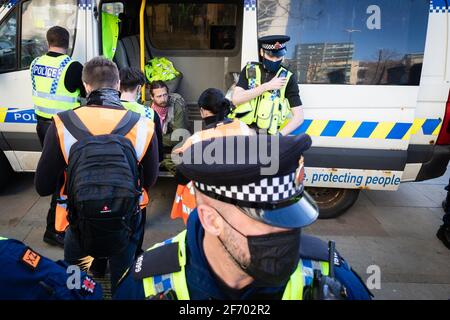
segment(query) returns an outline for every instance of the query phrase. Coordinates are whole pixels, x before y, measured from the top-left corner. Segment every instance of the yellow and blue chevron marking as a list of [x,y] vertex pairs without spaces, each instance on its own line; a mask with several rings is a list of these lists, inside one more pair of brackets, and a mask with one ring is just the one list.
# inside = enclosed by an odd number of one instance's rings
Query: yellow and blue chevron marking
[[311,136],[349,138],[387,139],[400,140],[408,140],[412,134],[417,134],[421,129],[424,135],[438,135],[442,124],[442,119],[415,119],[413,123],[399,122],[373,122],[353,121],[331,120],[319,120],[305,119],[302,125],[291,134],[307,133]]
[[[311,136],[347,138],[361,138],[378,139],[401,140],[408,140],[412,134],[416,134],[421,130],[424,135],[431,135],[438,136],[442,125],[442,119],[423,119],[415,119],[413,123],[401,122],[387,122],[355,121],[333,120],[319,120],[305,119],[302,125],[291,134],[307,133]],[[0,108],[0,123],[36,123],[36,119],[34,109]]]

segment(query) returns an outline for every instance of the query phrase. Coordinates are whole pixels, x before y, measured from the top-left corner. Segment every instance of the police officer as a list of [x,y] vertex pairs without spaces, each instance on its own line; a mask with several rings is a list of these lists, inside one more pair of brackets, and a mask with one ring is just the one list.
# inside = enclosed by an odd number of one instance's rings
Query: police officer
[[283,59],[287,52],[286,42],[290,41],[290,37],[282,35],[264,36],[258,40],[259,44],[260,63],[250,61],[242,71],[233,93],[232,101],[237,106],[233,111],[232,117],[237,117],[247,124],[263,129],[267,130],[269,134],[278,134],[287,135],[293,131],[301,125],[304,119],[303,114],[296,76],[284,66],[281,64]]
[[[46,36],[49,48],[46,54],[35,59],[30,66],[32,85],[32,98],[37,119],[37,123],[36,130],[42,147],[44,139],[53,117],[57,113],[66,110],[72,109],[80,105],[79,96],[85,96],[85,92],[81,78],[82,74],[82,65],[78,62],[71,59],[67,54],[70,39],[69,32],[64,28],[58,26],[54,26],[48,30]],[[59,193],[55,193],[52,198],[51,205],[47,217],[47,225],[43,240],[48,243],[54,245],[63,246],[64,240],[64,230],[55,230],[55,217],[56,203]]]
[[0,274],[0,300],[93,300],[102,299],[102,290],[101,285],[97,283],[85,273],[75,269],[68,269],[68,265],[62,261],[55,262],[41,255],[18,240],[4,238],[0,237],[0,267],[2,271]]
[[[303,190],[303,168],[302,153],[311,145],[311,139],[306,135],[284,137],[261,135],[216,138],[193,144],[184,154],[179,170],[187,177],[194,181],[197,209],[190,214],[187,225],[187,230],[145,252],[123,277],[115,295],[116,299],[168,299],[191,300],[224,299],[285,299],[290,300],[307,299],[369,299],[370,294],[363,284],[338,253],[328,250],[327,245],[318,239],[302,235],[301,229],[314,222],[318,215],[317,207],[312,199]],[[251,150],[276,150],[278,145],[279,154],[271,158],[273,165],[263,160],[262,151],[257,153]],[[213,166],[207,156],[207,150],[213,150],[217,158]],[[278,170],[264,171],[278,162]],[[203,156],[194,154],[195,147]]]

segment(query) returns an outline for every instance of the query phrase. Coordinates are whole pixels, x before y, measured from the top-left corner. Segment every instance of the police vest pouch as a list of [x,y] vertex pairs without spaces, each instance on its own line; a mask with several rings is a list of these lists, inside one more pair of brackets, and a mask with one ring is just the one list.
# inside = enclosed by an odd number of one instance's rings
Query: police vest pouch
[[281,109],[279,123],[280,125],[284,123],[290,116],[291,115],[291,111],[289,103],[290,102],[286,99],[280,99],[280,111]]
[[68,218],[71,227],[79,241],[82,250],[87,254],[94,257],[109,257],[119,254],[129,245],[133,234],[139,226],[141,218],[139,203],[141,192],[142,171],[132,143],[124,135],[133,128],[139,119],[139,114],[128,111],[122,120],[110,134],[92,136],[82,124],[74,112],[70,112],[59,115],[65,126],[77,140],[70,150],[67,172]]
[[256,117],[256,123],[259,128],[264,129],[269,129],[273,120],[274,115],[277,102],[280,99],[276,99],[273,101],[269,98],[261,99],[257,110]]

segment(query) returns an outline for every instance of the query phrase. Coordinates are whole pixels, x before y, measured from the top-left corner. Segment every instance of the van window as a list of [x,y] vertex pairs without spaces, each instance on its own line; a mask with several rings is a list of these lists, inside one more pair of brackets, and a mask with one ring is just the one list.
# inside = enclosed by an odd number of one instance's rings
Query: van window
[[66,28],[70,34],[69,50],[67,54],[71,55],[74,41],[77,16],[77,0],[60,0],[56,1],[40,0],[33,0],[22,3],[22,8],[21,48],[20,68],[28,68],[33,60],[37,57],[44,54],[47,50],[46,34],[48,29],[53,26],[57,25]]
[[172,3],[168,4],[152,4],[147,7],[147,12],[151,43],[155,48],[169,50],[173,49],[194,50],[210,49],[219,50],[233,50],[236,45],[236,36],[237,16],[238,8],[237,4],[227,3]]
[[16,46],[16,42],[17,32],[16,34],[17,26],[16,24],[17,20],[17,10],[14,10],[6,20],[4,20],[0,26],[0,72],[3,72],[15,69],[16,67],[16,57],[17,53]]
[[285,62],[297,76],[299,83],[312,84],[395,85],[419,85],[423,59],[429,9],[429,0],[296,0],[260,0],[258,4],[258,35],[287,34],[292,38],[288,45],[288,53]]

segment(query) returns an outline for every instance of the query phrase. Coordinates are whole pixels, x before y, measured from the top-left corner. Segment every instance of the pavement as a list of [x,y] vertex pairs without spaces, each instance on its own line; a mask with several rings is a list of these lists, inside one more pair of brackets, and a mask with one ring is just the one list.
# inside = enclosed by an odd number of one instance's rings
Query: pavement
[[[398,191],[362,191],[357,202],[350,210],[340,217],[332,220],[319,220],[304,231],[326,240],[335,240],[337,249],[358,273],[371,286],[376,299],[441,299],[446,300],[450,298],[450,251],[436,238],[435,234],[442,222],[443,211],[440,204],[447,194],[443,187],[449,182],[450,169],[445,175],[437,179],[420,182],[402,184]],[[34,174],[16,174],[9,187],[0,193],[0,236],[19,239],[40,253],[54,260],[63,259],[63,250],[46,244],[42,240],[50,197],[41,197],[36,193],[33,183]],[[182,220],[170,220],[170,211],[176,187],[175,182],[172,178],[160,178],[156,185],[151,191],[151,201],[149,205],[144,243],[145,248],[172,236],[184,229]]]

